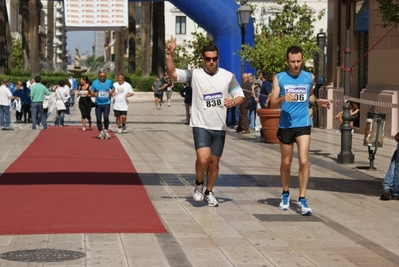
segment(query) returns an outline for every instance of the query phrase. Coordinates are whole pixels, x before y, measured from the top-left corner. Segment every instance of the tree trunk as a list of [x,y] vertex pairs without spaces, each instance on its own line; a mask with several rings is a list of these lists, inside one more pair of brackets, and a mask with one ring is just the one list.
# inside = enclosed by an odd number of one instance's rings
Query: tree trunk
[[39,37],[38,33],[39,19],[39,11],[38,0],[29,0],[29,30],[30,40],[29,44],[30,58],[30,69],[31,75],[32,77],[40,74],[39,61]]
[[54,70],[54,48],[53,44],[54,34],[54,1],[47,1],[47,11],[48,9],[47,16],[47,56],[46,60],[51,70]]
[[12,50],[12,40],[11,36],[10,25],[7,10],[6,8],[5,17],[5,23],[6,43],[6,49],[7,65],[7,69],[10,70],[14,69],[13,55]]
[[118,74],[123,74],[124,72],[124,63],[125,47],[124,43],[126,30],[123,28],[119,31],[115,32],[116,36],[115,45],[114,43],[115,51],[115,67],[114,76],[116,79]]
[[128,40],[129,46],[128,44],[129,49],[128,62],[128,73],[135,73],[136,67],[136,13],[135,2],[128,2],[128,6],[129,22],[128,26],[129,26]]
[[164,2],[153,2],[153,19],[152,23],[153,29],[153,36],[152,59],[152,73],[153,73],[161,77],[164,75],[165,71],[165,15],[164,17],[165,11],[165,7]]
[[142,2],[141,5],[141,21],[142,49],[142,76],[145,77],[149,77],[150,75],[150,37],[151,15],[151,3],[149,2]]
[[[4,26],[0,28],[0,74],[5,74],[6,68],[6,31]],[[0,25],[5,25],[7,13],[6,6],[6,1],[2,1],[1,3],[0,1]]]
[[21,8],[22,24],[21,29],[22,27],[21,33],[22,31],[22,70],[24,71],[28,71],[29,69],[29,0],[21,0]]

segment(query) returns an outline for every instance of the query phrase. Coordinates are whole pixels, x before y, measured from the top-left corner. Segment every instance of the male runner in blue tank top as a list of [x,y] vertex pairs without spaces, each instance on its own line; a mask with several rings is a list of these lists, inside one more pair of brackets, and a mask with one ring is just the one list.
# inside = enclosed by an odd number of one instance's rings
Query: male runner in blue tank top
[[281,111],[277,136],[280,142],[281,158],[280,172],[281,176],[283,191],[279,208],[282,210],[290,210],[290,202],[289,181],[291,173],[291,166],[293,154],[294,143],[297,143],[299,168],[298,174],[299,186],[299,193],[298,204],[301,209],[301,215],[311,215],[312,211],[309,207],[305,197],[309,175],[309,151],[310,143],[311,123],[308,106],[310,102],[329,108],[330,102],[324,99],[317,99],[313,94],[314,75],[302,69],[303,52],[301,48],[297,46],[292,46],[287,49],[286,58],[289,67],[286,71],[276,74],[273,80],[273,86],[271,94],[271,108],[277,109],[281,109]]

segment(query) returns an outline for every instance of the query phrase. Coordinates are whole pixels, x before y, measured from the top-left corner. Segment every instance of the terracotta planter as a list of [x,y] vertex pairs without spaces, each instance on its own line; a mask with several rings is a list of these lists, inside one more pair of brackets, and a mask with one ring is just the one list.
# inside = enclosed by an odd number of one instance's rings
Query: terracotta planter
[[279,141],[277,137],[277,133],[280,114],[280,109],[257,109],[256,111],[260,119],[261,125],[262,125],[262,129],[266,144],[267,143],[279,143]]

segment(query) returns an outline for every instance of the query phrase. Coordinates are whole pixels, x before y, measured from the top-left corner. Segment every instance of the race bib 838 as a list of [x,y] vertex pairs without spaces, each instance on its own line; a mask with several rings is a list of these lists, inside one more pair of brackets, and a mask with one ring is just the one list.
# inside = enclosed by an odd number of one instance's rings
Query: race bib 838
[[218,93],[206,94],[203,95],[204,109],[212,108],[217,107],[223,107],[224,103],[224,101],[223,94],[220,92],[216,92]]

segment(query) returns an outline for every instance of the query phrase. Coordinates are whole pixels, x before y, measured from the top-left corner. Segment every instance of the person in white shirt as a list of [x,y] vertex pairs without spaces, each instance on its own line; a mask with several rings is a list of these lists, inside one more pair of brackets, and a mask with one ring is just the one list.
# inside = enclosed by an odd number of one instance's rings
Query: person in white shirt
[[[202,49],[203,68],[187,70],[176,69],[174,63],[174,56],[176,45],[176,38],[172,37],[167,47],[166,71],[170,78],[175,81],[182,83],[190,82],[192,89],[192,112],[190,120],[190,126],[193,127],[193,135],[197,158],[195,166],[196,174],[195,186],[193,197],[194,201],[200,201],[204,200],[207,205],[213,207],[218,206],[218,202],[212,191],[218,175],[220,158],[223,152],[226,134],[226,121],[227,109],[242,103],[244,99],[243,91],[236,79],[234,74],[224,69],[218,67],[219,52],[216,46],[212,45],[206,45]],[[207,178],[206,191],[203,193],[205,173]]]
[[[61,100],[65,103],[63,104],[67,103],[70,96],[70,92],[69,87],[65,85],[65,80],[61,80],[59,83],[59,85],[55,93],[56,100]],[[61,127],[64,126],[64,116],[66,112],[66,109],[58,109],[57,112],[55,120],[55,126]],[[65,104],[65,108],[67,107]]]
[[128,108],[129,103],[128,98],[134,95],[134,92],[132,87],[129,83],[124,80],[124,74],[118,74],[117,79],[118,81],[113,84],[115,89],[113,95],[113,99],[112,101],[113,105],[114,115],[116,119],[116,123],[118,127],[118,133],[126,133],[126,124]]
[[8,88],[7,88],[10,83],[11,82],[7,79],[3,79],[1,87],[0,85],[0,125],[2,130],[11,130],[10,125],[11,118],[10,113],[10,100],[17,99],[19,99],[19,97],[13,96]]

